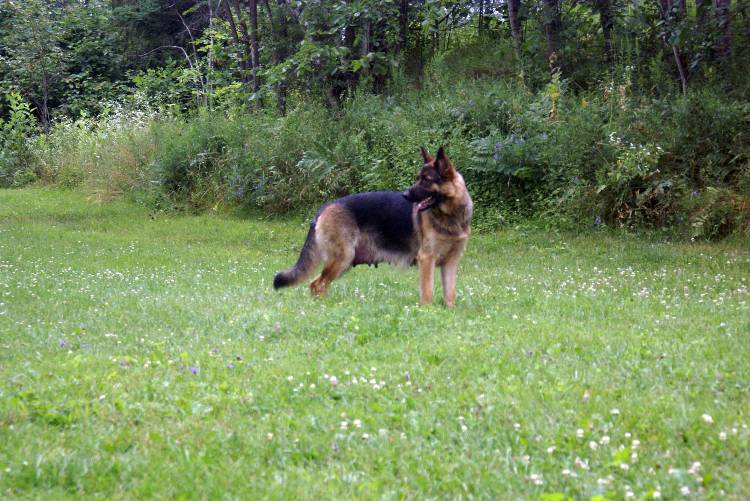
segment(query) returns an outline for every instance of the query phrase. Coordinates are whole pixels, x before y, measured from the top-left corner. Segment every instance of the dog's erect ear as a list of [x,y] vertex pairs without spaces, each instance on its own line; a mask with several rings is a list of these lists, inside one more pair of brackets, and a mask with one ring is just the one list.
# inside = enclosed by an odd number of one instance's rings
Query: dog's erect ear
[[422,146],[420,148],[424,161],[424,163],[428,163],[432,161],[434,159],[433,158],[430,154],[425,148],[426,147]]
[[436,160],[435,164],[441,177],[448,179],[452,179],[455,174],[454,168],[451,163],[446,154],[443,146],[441,146],[437,153]]

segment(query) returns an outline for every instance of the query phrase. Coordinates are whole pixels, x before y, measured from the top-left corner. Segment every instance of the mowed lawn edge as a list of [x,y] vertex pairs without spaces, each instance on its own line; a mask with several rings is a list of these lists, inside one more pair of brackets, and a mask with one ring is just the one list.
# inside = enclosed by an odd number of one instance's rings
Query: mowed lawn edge
[[79,192],[44,188],[0,190],[0,492],[10,498],[400,498],[455,497],[555,499],[749,498],[750,494],[750,312],[749,299],[750,251],[746,242],[674,243],[600,231],[582,235],[515,229],[473,236],[459,272],[457,308],[419,307],[416,269],[357,267],[334,284],[325,300],[312,300],[304,287],[274,292],[272,275],[295,262],[308,222],[293,220],[155,214],[125,201],[96,205]]

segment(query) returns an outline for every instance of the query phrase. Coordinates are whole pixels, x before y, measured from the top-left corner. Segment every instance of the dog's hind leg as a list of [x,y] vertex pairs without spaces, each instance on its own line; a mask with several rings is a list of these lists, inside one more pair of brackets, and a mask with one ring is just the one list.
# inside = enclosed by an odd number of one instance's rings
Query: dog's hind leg
[[349,253],[341,256],[334,256],[331,260],[326,262],[321,273],[310,285],[311,293],[316,296],[320,297],[324,296],[330,284],[350,267],[354,256],[353,249],[350,255]]
[[310,285],[311,293],[316,296],[324,296],[328,287],[333,281],[350,268],[354,259],[357,240],[359,236],[359,231],[353,218],[343,207],[336,205],[331,205],[322,212],[318,219],[316,227],[316,241],[324,263],[322,272]]

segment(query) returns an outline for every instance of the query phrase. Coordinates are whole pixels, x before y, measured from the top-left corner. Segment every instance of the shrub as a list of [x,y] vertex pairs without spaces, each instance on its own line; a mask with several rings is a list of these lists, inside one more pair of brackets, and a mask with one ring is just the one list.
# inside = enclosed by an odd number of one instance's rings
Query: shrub
[[354,192],[376,190],[402,190],[411,184],[421,163],[419,145],[434,150],[442,144],[464,176],[475,201],[477,228],[488,229],[529,216],[542,216],[550,226],[590,226],[593,221],[631,227],[684,224],[696,238],[718,238],[747,225],[747,201],[749,197],[750,105],[709,92],[665,100],[647,100],[630,97],[627,85],[605,85],[597,91],[573,94],[565,81],[554,79],[535,93],[495,78],[451,79],[440,75],[439,60],[420,90],[405,91],[394,97],[355,92],[335,111],[311,100],[290,99],[297,103],[284,118],[260,111],[250,114],[233,110],[203,110],[192,115],[157,114],[143,103],[117,107],[96,120],[87,118],[55,124],[48,135],[18,143],[32,153],[25,170],[48,182],[83,186],[102,200],[129,193],[156,206],[200,210],[220,204],[235,204],[275,213],[315,209],[321,202]]
[[147,106],[135,106],[127,107],[117,105],[108,107],[109,111],[95,120],[84,116],[75,121],[63,120],[53,124],[48,134],[38,137],[34,144],[33,159],[35,168],[43,182],[56,183],[69,187],[81,185],[100,200],[109,200],[143,188],[152,184],[151,163],[156,145],[153,130],[157,122],[155,113]]
[[716,240],[726,237],[738,230],[748,231],[750,227],[750,198],[741,195],[724,188],[708,187],[702,192],[695,191],[691,193],[690,198],[685,200],[685,209],[690,215],[689,219],[691,230],[690,235],[693,239]]
[[31,160],[31,154],[30,139],[36,131],[36,123],[29,104],[24,101],[20,94],[12,91],[7,97],[9,108],[9,116],[7,122],[0,117],[0,187],[10,187],[21,186],[33,181],[36,177]]

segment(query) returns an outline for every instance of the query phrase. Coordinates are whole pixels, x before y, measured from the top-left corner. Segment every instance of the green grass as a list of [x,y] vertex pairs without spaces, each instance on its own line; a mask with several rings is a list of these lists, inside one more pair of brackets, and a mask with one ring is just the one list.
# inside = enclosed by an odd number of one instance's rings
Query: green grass
[[750,250],[745,243],[676,244],[603,233],[576,235],[514,230],[473,237],[460,271],[457,308],[418,307],[416,269],[358,267],[334,284],[326,300],[313,300],[304,287],[276,292],[271,287],[272,274],[295,261],[307,227],[304,221],[242,220],[217,215],[153,217],[144,209],[122,202],[94,206],[80,193],[37,188],[0,192],[0,495],[6,498],[332,498],[496,498],[563,499],[557,492],[574,498],[649,499],[656,489],[665,500],[682,496],[681,489],[690,489],[690,497],[744,499],[750,498]]

